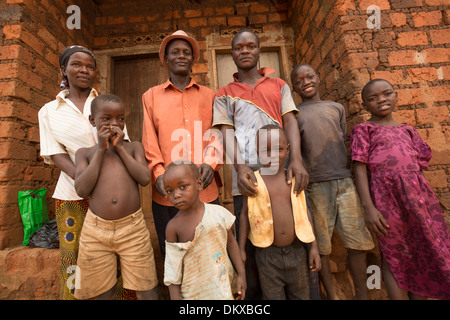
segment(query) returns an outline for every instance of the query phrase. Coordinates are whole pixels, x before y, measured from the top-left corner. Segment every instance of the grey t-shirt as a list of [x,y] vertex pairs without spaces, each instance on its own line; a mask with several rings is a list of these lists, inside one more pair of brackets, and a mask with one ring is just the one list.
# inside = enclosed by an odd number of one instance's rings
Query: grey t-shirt
[[347,151],[345,145],[347,131],[345,109],[341,104],[331,101],[302,102],[298,107],[299,113],[297,119],[301,136],[301,148],[304,165],[309,175],[309,181],[314,182],[325,181],[344,178],[351,177],[350,163]]

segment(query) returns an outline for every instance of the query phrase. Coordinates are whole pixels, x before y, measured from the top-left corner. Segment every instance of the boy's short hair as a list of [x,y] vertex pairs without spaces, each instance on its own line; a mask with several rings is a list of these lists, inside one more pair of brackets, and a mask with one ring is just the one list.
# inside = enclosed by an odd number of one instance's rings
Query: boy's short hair
[[97,111],[98,105],[102,102],[112,102],[123,103],[122,99],[116,95],[112,94],[101,94],[103,95],[99,95],[95,98],[93,100],[91,103],[91,115],[94,116]]
[[245,32],[247,32],[251,33],[255,36],[257,43],[258,49],[260,46],[259,37],[257,35],[253,30],[248,29],[244,28],[244,29],[239,30],[234,36],[232,39],[231,44],[231,48],[233,48],[234,47],[235,39],[241,34]]
[[294,74],[296,71],[298,69],[302,67],[308,67],[312,69],[317,76],[317,72],[310,64],[304,63],[300,63],[296,65],[291,72],[291,83],[293,79],[292,79]]
[[267,124],[263,126],[258,130],[256,136],[257,138],[257,140],[260,135],[260,131],[263,130],[276,130],[280,131],[287,141],[287,138],[284,129],[279,126],[275,124]]
[[165,170],[165,172],[167,172],[171,169],[178,166],[183,165],[188,165],[190,169],[194,175],[194,178],[197,179],[200,177],[200,174],[197,166],[193,163],[187,160],[178,160],[180,161],[175,161],[170,163]]
[[388,80],[379,78],[375,78],[377,79],[373,79],[366,83],[364,87],[362,88],[361,95],[362,100],[364,101],[364,99],[366,92],[371,85],[376,82],[384,82],[388,83],[393,89],[393,86]]

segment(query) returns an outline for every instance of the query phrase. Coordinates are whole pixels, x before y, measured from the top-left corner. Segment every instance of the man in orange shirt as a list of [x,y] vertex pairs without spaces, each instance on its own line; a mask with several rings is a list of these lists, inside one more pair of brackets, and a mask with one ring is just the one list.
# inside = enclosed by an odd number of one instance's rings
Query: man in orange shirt
[[202,202],[219,204],[218,200],[220,179],[216,179],[215,171],[219,170],[223,162],[222,143],[217,135],[211,130],[212,118],[212,108],[215,95],[212,90],[195,82],[190,76],[191,67],[199,58],[200,52],[198,42],[180,29],[164,39],[161,44],[159,55],[161,61],[169,70],[170,78],[163,84],[151,88],[142,95],[144,113],[142,142],[145,150],[145,154],[152,177],[152,209],[161,252],[164,259],[165,253],[165,229],[169,220],[177,213],[178,209],[172,206],[166,197],[162,179],[166,166],[172,162],[179,160],[187,160],[193,162],[199,167],[204,188],[200,192],[200,198]]

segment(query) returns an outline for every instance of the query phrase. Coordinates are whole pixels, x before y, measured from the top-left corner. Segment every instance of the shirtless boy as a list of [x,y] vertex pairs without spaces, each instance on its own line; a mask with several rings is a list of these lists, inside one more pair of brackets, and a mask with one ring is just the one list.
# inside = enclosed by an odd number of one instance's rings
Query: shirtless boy
[[[286,182],[285,170],[283,166],[290,148],[283,130],[278,125],[265,125],[257,132],[257,147],[260,160],[264,167],[255,173],[258,191],[257,196],[245,198],[241,215],[240,244],[241,255],[245,258],[245,241],[247,236],[256,248],[256,260],[264,299],[299,299],[306,300],[310,299],[308,265],[311,271],[315,272],[320,270],[320,258],[311,223],[311,218],[307,209],[305,196],[303,192],[297,196],[294,192],[295,182],[290,185]],[[312,243],[308,258],[303,243]]]
[[136,291],[137,299],[157,299],[157,277],[152,246],[141,208],[138,184],[147,185],[150,181],[150,174],[145,158],[142,143],[124,141],[125,112],[123,103],[119,97],[106,94],[99,96],[92,101],[90,123],[98,129],[98,144],[89,148],[82,148],[77,151],[75,158],[76,166],[75,189],[82,198],[90,198],[90,205],[82,228],[76,277],[75,296],[78,299],[96,298],[101,299],[112,299],[115,292],[117,261],[116,255],[119,256],[124,288]]

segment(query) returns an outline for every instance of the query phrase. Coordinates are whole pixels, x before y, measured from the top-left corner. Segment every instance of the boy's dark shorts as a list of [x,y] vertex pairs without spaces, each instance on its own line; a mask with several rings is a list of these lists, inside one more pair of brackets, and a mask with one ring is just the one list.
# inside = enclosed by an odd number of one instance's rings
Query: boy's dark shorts
[[263,299],[268,300],[284,300],[288,299],[303,300],[310,300],[308,261],[307,253],[303,244],[296,238],[293,243],[288,246],[278,247],[273,245],[266,248],[256,248],[256,261],[258,268],[261,286],[263,294]]

